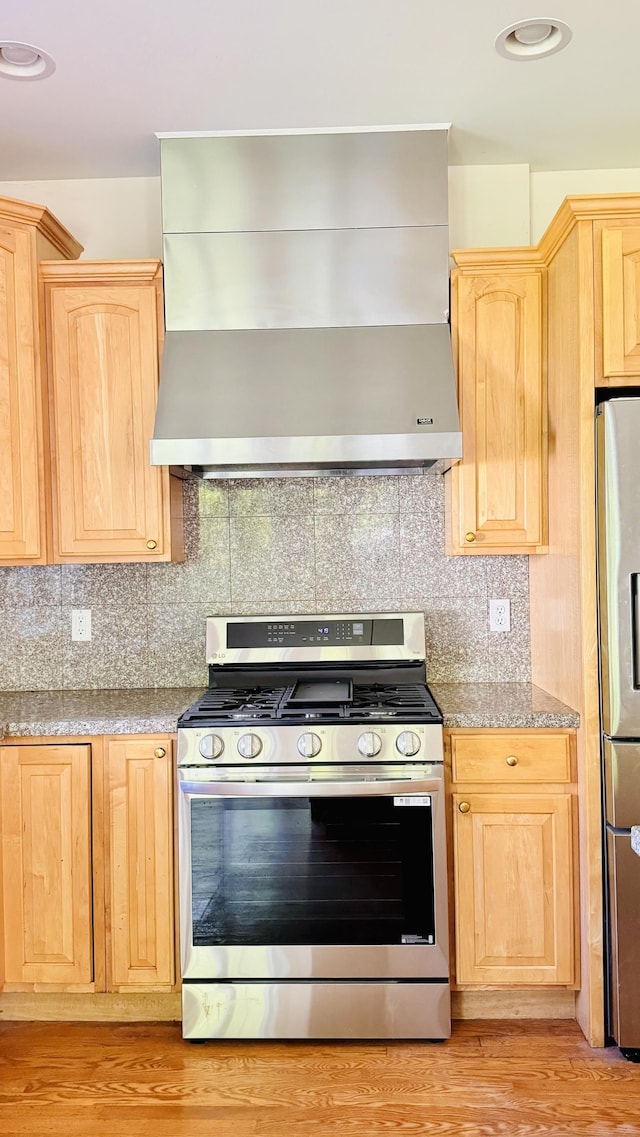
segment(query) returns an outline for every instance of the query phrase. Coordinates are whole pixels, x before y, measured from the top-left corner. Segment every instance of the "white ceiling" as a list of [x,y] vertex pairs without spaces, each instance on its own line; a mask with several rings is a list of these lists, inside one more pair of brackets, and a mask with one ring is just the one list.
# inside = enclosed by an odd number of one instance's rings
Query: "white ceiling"
[[[159,146],[154,132],[381,125],[450,122],[450,164],[461,165],[527,163],[534,170],[640,167],[640,90],[637,79],[640,9],[637,0],[544,0],[429,0],[100,0],[0,0],[0,39],[33,43],[55,57],[56,71],[46,80],[27,82],[0,78],[0,180],[139,176],[159,174]],[[535,17],[560,19],[571,26],[574,37],[566,49],[545,59],[516,62],[500,57],[493,46],[498,32],[515,21]]]

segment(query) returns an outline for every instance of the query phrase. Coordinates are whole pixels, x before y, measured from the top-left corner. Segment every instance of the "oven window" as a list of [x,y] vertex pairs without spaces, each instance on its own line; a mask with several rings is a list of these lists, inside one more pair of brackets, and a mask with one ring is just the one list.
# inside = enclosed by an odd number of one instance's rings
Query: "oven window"
[[422,797],[215,799],[191,799],[191,825],[193,945],[199,946],[435,943],[431,798]]

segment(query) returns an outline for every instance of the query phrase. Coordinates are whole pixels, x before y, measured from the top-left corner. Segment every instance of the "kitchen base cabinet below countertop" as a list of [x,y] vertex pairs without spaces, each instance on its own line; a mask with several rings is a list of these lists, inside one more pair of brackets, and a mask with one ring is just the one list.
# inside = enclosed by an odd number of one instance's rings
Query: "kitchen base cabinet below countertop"
[[577,979],[578,935],[576,872],[576,834],[575,733],[549,730],[493,731],[448,731],[446,748],[449,783],[455,980],[458,985],[489,985],[521,987],[550,986],[574,987]]
[[94,981],[91,831],[91,747],[87,745],[52,745],[0,747],[0,782],[2,841],[2,901],[5,986],[52,983],[88,988]]
[[175,982],[175,935],[173,857],[173,742],[170,737],[139,735],[46,742],[26,739],[0,745],[0,781],[3,991],[95,992],[114,991],[173,991]]

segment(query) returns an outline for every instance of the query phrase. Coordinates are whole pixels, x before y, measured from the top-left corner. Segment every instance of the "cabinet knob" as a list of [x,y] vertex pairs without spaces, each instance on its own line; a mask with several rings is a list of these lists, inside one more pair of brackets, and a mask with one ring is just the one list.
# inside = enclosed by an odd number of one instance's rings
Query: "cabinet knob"
[[506,764],[511,767],[515,767],[518,763],[518,757],[513,755],[506,757]]
[[157,545],[157,541],[153,540],[149,540],[146,542],[146,546],[149,550],[153,550],[156,549]]
[[472,543],[476,540],[476,536],[475,533],[471,532],[467,532],[465,535],[465,539],[468,543]]
[[467,801],[463,801],[459,803],[458,809],[461,813],[465,814],[469,812],[471,808],[470,803],[466,802]]
[[166,754],[166,748],[159,746],[154,749],[154,756],[157,758],[163,758]]

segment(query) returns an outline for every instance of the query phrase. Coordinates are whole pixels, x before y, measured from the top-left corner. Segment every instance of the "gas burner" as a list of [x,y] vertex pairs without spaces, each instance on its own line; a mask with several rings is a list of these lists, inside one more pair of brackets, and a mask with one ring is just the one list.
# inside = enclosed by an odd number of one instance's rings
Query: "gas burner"
[[229,721],[243,721],[261,719],[274,719],[278,717],[278,709],[290,688],[283,686],[276,686],[255,687],[209,688],[201,697],[185,714],[185,719],[191,722],[204,724]]

